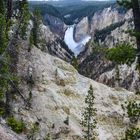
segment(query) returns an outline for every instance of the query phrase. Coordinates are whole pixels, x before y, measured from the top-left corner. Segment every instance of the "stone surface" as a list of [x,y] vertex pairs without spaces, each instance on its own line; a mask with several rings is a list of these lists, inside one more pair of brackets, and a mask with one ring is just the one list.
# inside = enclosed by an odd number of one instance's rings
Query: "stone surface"
[[86,36],[88,35],[89,31],[89,26],[88,17],[85,17],[76,25],[75,30],[75,37],[76,41],[80,41],[82,39]]
[[[15,117],[20,118],[22,117],[29,130],[35,122],[39,122],[39,129],[36,135],[35,134],[35,139],[39,139],[43,140],[48,133],[56,139],[61,140],[73,140],[77,138],[80,140],[84,139],[82,137],[83,133],[80,125],[81,115],[85,106],[84,101],[85,95],[86,95],[90,85],[92,85],[94,90],[95,98],[95,105],[98,111],[97,112],[96,121],[97,119],[97,131],[99,140],[106,140],[110,139],[113,140],[117,140],[124,133],[127,122],[125,120],[121,106],[126,100],[128,101],[133,98],[134,94],[123,89],[117,89],[110,88],[102,84],[96,82],[81,75],[69,64],[58,58],[52,56],[43,52],[34,47],[29,55],[26,49],[27,44],[23,42],[22,46],[20,58],[19,57],[18,72],[20,77],[26,77],[28,65],[31,65],[34,69],[33,77],[35,80],[35,84],[32,89],[29,88],[29,85],[26,84],[26,79],[22,78],[21,89],[23,92],[24,97],[28,98],[29,92],[31,89],[32,95],[31,108],[27,111],[24,104],[20,99],[16,101],[13,107],[15,110]],[[69,125],[66,125],[64,122],[68,116],[69,118]],[[63,80],[63,84],[57,83],[57,80]],[[26,56],[22,54],[28,55]]]
[[[111,87],[116,87],[116,83],[115,76],[116,74],[115,69],[115,65],[110,62],[110,61],[106,60],[102,52],[99,54],[94,53],[92,48],[96,46],[91,43],[94,39],[94,35],[96,30],[101,30],[106,28],[106,27],[111,25],[125,20],[125,21],[121,26],[117,27],[109,32],[110,33],[103,35],[106,37],[102,40],[98,40],[99,45],[102,47],[106,47],[111,48],[116,46],[116,44],[125,42],[129,43],[133,46],[132,47],[136,48],[136,41],[135,37],[130,36],[130,34],[125,31],[131,30],[134,28],[134,24],[132,18],[133,17],[132,10],[129,10],[125,12],[119,12],[117,8],[113,8],[109,7],[101,11],[97,11],[94,15],[91,22],[91,32],[93,40],[86,46],[86,50],[80,54],[78,58],[79,62],[79,71],[81,74],[93,79],[97,81],[105,84]],[[131,67],[124,65],[119,66],[121,80],[120,81],[120,87],[122,87],[128,90],[135,92],[140,91],[140,81],[138,72],[136,69],[136,63],[134,63]]]
[[25,140],[27,139],[23,136],[20,136],[12,131],[6,126],[2,124],[0,124],[0,140]]

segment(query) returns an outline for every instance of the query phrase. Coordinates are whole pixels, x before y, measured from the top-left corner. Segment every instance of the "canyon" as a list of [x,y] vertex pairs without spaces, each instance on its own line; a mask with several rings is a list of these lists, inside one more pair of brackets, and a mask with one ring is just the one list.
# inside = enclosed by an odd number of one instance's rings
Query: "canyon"
[[[140,96],[135,94],[140,92],[140,85],[139,72],[137,69],[136,60],[131,66],[123,65],[118,65],[120,79],[119,83],[116,87],[116,68],[115,70],[116,64],[106,59],[103,49],[115,47],[118,43],[128,42],[136,49],[136,39],[127,32],[128,29],[134,29],[133,17],[132,10],[128,10],[118,6],[116,3],[112,2],[81,2],[80,5],[73,4],[69,5],[66,3],[52,2],[48,2],[45,6],[45,2],[37,2],[37,6],[41,9],[42,20],[40,21],[39,30],[37,34],[39,39],[37,46],[34,45],[30,46],[30,37],[33,26],[33,21],[30,19],[27,30],[27,39],[18,38],[17,41],[18,52],[16,66],[16,75],[19,79],[18,84],[19,94],[13,94],[10,104],[13,117],[24,124],[25,129],[21,134],[15,133],[4,118],[0,117],[0,139],[5,140],[86,140],[84,137],[84,129],[81,123],[84,110],[87,107],[85,101],[90,86],[93,86],[93,93],[95,100],[96,115],[94,116],[97,122],[95,130],[96,132],[96,140],[120,140],[124,138],[126,130],[131,126],[139,125],[139,121],[135,122],[130,118],[126,109],[124,109],[126,103],[135,101],[139,103]],[[34,7],[34,2],[30,2],[30,13]],[[76,60],[77,68],[73,64],[73,60]]]
[[[130,36],[127,30],[132,30],[134,27],[132,10],[128,10],[120,8],[116,5],[111,6],[103,8],[96,12],[92,15],[84,17],[77,22],[73,25],[66,25],[65,22],[53,16],[49,16],[47,20],[51,23],[56,23],[48,25],[45,21],[45,24],[49,27],[52,34],[57,34],[57,38],[63,41],[65,45],[69,48],[69,54],[69,58],[65,55],[67,51],[63,53],[63,51],[55,51],[54,49],[55,54],[54,55],[70,62],[74,55],[74,53],[77,57],[79,68],[78,70],[81,74],[112,87],[115,87],[115,65],[110,62],[103,57],[98,54],[94,53],[93,50],[95,46],[100,46],[104,48],[110,48],[114,47],[119,43],[130,43],[135,49],[136,45],[136,41],[135,37]],[[132,67],[128,66],[119,66],[120,71],[125,71],[125,74],[121,72],[120,79],[120,86],[127,89],[131,91],[138,92],[140,85],[140,80],[138,75],[138,71],[134,69],[136,69],[136,63]],[[81,45],[80,41],[84,39],[86,40]],[[56,48],[64,48],[61,44]],[[57,32],[53,29],[57,28]],[[57,27],[62,27],[58,29]],[[45,18],[46,20],[46,15]],[[49,47],[52,48],[54,47]]]

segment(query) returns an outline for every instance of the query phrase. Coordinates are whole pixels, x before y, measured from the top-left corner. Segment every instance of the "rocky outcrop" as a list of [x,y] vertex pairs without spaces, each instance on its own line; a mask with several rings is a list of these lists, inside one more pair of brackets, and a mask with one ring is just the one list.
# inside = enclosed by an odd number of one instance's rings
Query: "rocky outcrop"
[[63,40],[63,38],[62,38],[57,34],[51,31],[50,27],[48,26],[46,26],[42,24],[40,26],[40,48],[44,51],[50,53],[50,54],[58,57],[66,61],[70,62],[74,54],[68,47]]
[[[20,52],[18,66],[18,76],[21,78],[20,89],[22,92],[25,99],[29,99],[29,93],[33,95],[30,98],[30,106],[27,106],[22,99],[17,96],[12,107],[14,112],[14,117],[18,119],[22,119],[26,126],[28,131],[24,133],[28,136],[32,134],[33,139],[38,139],[42,140],[48,137],[48,133],[51,137],[51,139],[72,140],[78,139],[80,140],[84,140],[83,135],[81,124],[80,126],[81,115],[85,106],[84,101],[86,95],[90,85],[92,85],[94,90],[95,98],[95,106],[97,109],[97,114],[96,118],[97,122],[97,139],[102,140],[109,140],[107,139],[115,140],[120,139],[124,132],[129,121],[128,119],[123,116],[123,111],[121,106],[124,102],[134,98],[134,94],[123,89],[116,89],[110,88],[102,84],[96,82],[81,75],[69,64],[60,59],[43,52],[36,48],[32,48],[31,52],[27,51],[28,46],[26,42],[22,42]],[[37,124],[38,129],[33,134],[29,133],[33,128],[34,124]],[[31,86],[27,80],[32,77],[33,85]],[[66,123],[66,120],[69,120],[69,123]],[[29,73],[29,67],[31,68]]]
[[[93,35],[93,40],[85,47],[87,47],[85,51],[80,54],[78,58],[79,60],[79,72],[84,75],[97,81],[103,83],[112,87],[115,87],[115,81],[116,83],[115,77],[116,73],[115,72],[115,65],[105,59],[104,54],[102,54],[102,52],[99,53],[101,54],[97,54],[93,49],[96,45],[92,43],[92,41],[96,41],[101,47],[104,47],[111,48],[116,46],[116,44],[125,42],[130,43],[135,49],[136,47],[136,41],[135,37],[130,36],[130,34],[126,31],[134,29],[134,27],[132,12],[131,10],[123,12],[122,11],[120,12],[117,8],[113,8],[109,7],[100,12],[96,12],[92,19],[91,24],[91,32]],[[136,64],[133,64],[133,66],[129,67],[122,65],[119,70],[121,79],[120,82],[120,87],[126,88],[127,90],[134,91],[136,92],[140,90],[140,83],[138,71],[136,69]],[[98,29],[98,34],[97,32]]]
[[67,27],[64,22],[60,19],[51,15],[47,14],[46,13],[43,17],[43,23],[47,26],[49,26],[52,32],[57,34],[61,37],[63,37],[65,33],[66,27]]
[[132,21],[126,21],[121,27],[117,27],[115,30],[111,31],[111,33],[105,37],[106,38],[102,41],[100,41],[101,46],[102,45],[109,46],[110,48],[114,47],[117,43],[121,43],[125,42],[130,43],[135,49],[136,47],[136,38],[132,36],[126,31],[131,30],[134,28],[134,25]]
[[[79,65],[79,72],[84,75],[93,79],[101,83],[103,83],[111,87],[116,87],[116,75],[115,64],[114,64],[106,59],[104,56],[104,55],[106,55],[101,52],[95,53],[97,52],[94,52],[92,53],[86,57],[85,58],[84,60],[81,59],[82,62]],[[126,89],[130,91],[137,92],[139,92],[140,90],[140,84],[139,73],[137,69],[136,68],[136,63],[135,63],[131,65],[133,66],[121,65],[119,67],[119,78],[120,76],[119,86]]]
[[75,27],[75,36],[74,34],[75,38],[75,39],[77,42],[84,38],[86,35],[87,37],[87,35],[89,32],[89,22],[88,17],[84,17]]
[[121,22],[126,20],[127,22],[128,20],[133,18],[132,14],[132,10],[126,11],[125,9],[121,8],[119,8],[115,5],[107,8],[105,8],[102,10],[96,11],[92,17],[85,17],[76,25],[75,36],[75,37],[77,40],[82,37],[86,34],[86,35],[88,34],[92,36],[94,39],[94,36],[96,32],[96,30],[101,30],[113,24]]
[[101,30],[106,27],[111,25],[112,24],[125,20],[127,20],[131,18],[132,18],[132,12],[131,10],[127,11],[126,11],[123,9],[118,9],[115,5],[115,9],[114,7],[110,7],[106,8],[105,9],[101,11],[97,11],[94,15],[90,22],[90,28],[91,26],[90,32],[93,36],[95,32],[97,30]]

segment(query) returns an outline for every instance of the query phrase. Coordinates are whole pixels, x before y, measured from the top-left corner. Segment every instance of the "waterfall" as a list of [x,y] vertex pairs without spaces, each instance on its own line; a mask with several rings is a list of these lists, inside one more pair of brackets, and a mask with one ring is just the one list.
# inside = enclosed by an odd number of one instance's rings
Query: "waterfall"
[[68,45],[69,49],[71,49],[72,52],[74,52],[75,56],[79,55],[80,52],[84,51],[86,43],[88,43],[91,38],[89,35],[86,35],[81,41],[77,42],[74,40],[74,31],[75,25],[72,25],[68,27],[65,33],[65,35],[64,40],[67,45]]

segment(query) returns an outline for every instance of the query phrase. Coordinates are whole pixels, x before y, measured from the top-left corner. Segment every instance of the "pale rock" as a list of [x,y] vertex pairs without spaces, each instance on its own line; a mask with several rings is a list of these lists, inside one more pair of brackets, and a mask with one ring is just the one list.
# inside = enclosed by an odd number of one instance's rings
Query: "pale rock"
[[[95,97],[95,106],[97,109],[97,114],[96,118],[97,122],[97,132],[99,140],[109,140],[107,139],[115,140],[119,139],[124,134],[126,126],[126,119],[123,115],[124,112],[121,106],[124,102],[134,99],[134,93],[121,89],[117,90],[96,82],[81,75],[69,64],[59,59],[48,54],[42,52],[38,48],[33,48],[31,52],[30,60],[25,58],[22,54],[25,50],[24,45],[19,59],[18,70],[19,76],[27,71],[28,65],[32,65],[35,69],[35,77],[39,77],[39,80],[35,82],[35,84],[32,90],[33,95],[31,105],[31,109],[27,110],[23,118],[23,114],[15,111],[16,117],[22,118],[29,128],[32,123],[39,122],[39,130],[35,136],[37,140],[38,139],[43,140],[49,132],[52,138],[53,137],[58,140],[75,140],[76,138],[80,140],[84,140],[83,136],[82,128],[80,124],[81,119],[81,115],[84,109],[85,105],[84,100],[90,86],[91,85],[93,86]],[[25,109],[21,102],[16,101],[13,105],[13,108],[22,108],[23,113]],[[21,88],[25,96],[28,94],[28,85],[24,84]],[[60,85],[56,83],[57,78],[64,80],[65,85]],[[68,116],[69,118],[69,125],[66,125],[64,122]],[[47,84],[41,84],[43,79],[44,82],[44,78],[48,81]],[[21,66],[21,61],[25,62],[25,66]],[[42,87],[46,90],[41,89],[41,93],[38,87]],[[56,69],[58,72],[58,77],[56,77]],[[42,75],[45,77],[42,79]]]
[[91,29],[90,31],[93,35],[95,31],[96,30],[100,30],[106,27],[111,25],[112,24],[119,22],[123,20],[127,20],[133,17],[132,14],[132,10],[130,10],[125,13],[119,13],[119,11],[118,10],[114,8],[114,9],[110,7],[106,8],[104,8],[104,10],[96,12],[93,17],[90,24],[91,24]]
[[89,32],[89,28],[88,17],[85,17],[76,25],[75,30],[75,37],[76,41],[80,41],[82,39],[86,36],[87,36],[87,35]]
[[20,136],[12,131],[6,126],[2,124],[0,124],[0,140],[25,140],[27,139],[23,136]]

